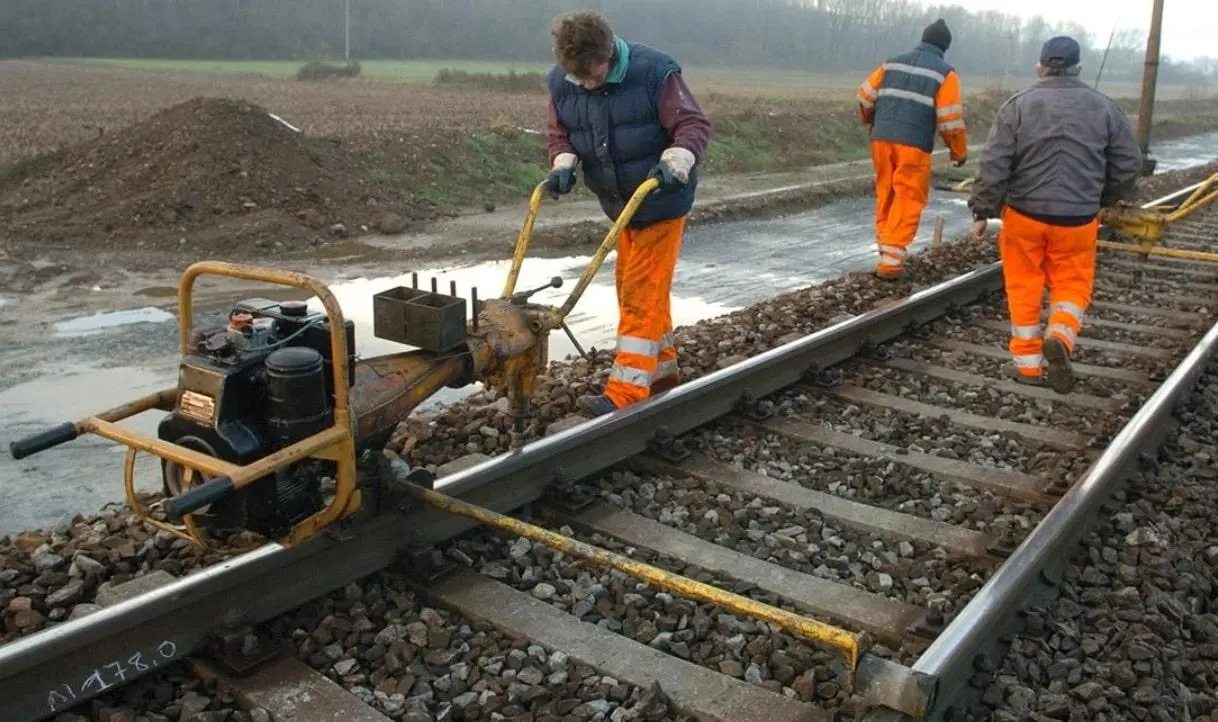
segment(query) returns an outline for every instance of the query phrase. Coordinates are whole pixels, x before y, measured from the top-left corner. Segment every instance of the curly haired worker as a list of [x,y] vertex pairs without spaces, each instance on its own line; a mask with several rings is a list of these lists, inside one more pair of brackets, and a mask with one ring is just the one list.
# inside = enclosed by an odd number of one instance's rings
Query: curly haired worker
[[680,64],[660,50],[616,37],[603,15],[591,10],[560,15],[552,29],[557,64],[549,75],[548,149],[552,169],[546,183],[554,195],[569,193],[574,186],[576,165],[581,165],[586,183],[609,218],[615,221],[636,189],[650,176],[660,178],[660,188],[647,197],[617,242],[616,283],[619,305],[619,321],[616,359],[602,393],[581,397],[576,404],[585,415],[600,416],[641,401],[680,382],[670,309],[671,287],[686,219],[694,203],[698,161],[703,158],[711,135],[711,125],[682,78]]

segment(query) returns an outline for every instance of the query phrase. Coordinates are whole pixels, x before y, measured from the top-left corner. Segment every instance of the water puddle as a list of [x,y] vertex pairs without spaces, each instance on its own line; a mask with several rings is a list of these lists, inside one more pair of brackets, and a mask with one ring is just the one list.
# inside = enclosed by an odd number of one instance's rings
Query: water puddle
[[1159,144],[1152,144],[1152,152],[1158,161],[1157,173],[1179,170],[1206,164],[1214,160],[1218,146],[1218,132],[1214,132]]
[[78,317],[54,324],[55,333],[60,336],[86,336],[117,327],[143,323],[162,323],[177,318],[174,314],[156,307],[145,307],[136,309],[117,311]]
[[[121,366],[104,369],[68,369],[0,391],[0,417],[5,427],[27,426],[34,430],[39,426],[50,425],[82,418],[176,384],[177,367],[155,368]],[[122,422],[124,426],[155,436],[162,412],[150,411]]]
[[[0,536],[25,529],[50,526],[80,511],[92,512],[107,503],[122,498],[122,478],[125,447],[88,434],[60,446],[17,461],[5,452],[0,460]],[[177,383],[175,368],[119,367],[104,369],[78,367],[59,369],[58,373],[0,391],[0,433],[7,443],[66,421],[76,420]],[[136,489],[148,491],[160,490],[159,460],[147,453],[136,458]],[[155,437],[163,412],[149,411],[119,423],[124,427]]]

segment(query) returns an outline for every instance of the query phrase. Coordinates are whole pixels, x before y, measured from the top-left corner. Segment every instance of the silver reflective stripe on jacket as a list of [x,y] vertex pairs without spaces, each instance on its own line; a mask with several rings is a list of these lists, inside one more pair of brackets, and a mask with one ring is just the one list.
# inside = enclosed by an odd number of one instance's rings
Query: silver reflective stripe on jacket
[[935,110],[939,91],[953,69],[945,60],[941,49],[923,42],[909,52],[890,58],[881,66],[883,77],[875,94],[874,122],[871,136],[873,140],[890,142],[917,148],[929,153],[933,150],[939,117]]

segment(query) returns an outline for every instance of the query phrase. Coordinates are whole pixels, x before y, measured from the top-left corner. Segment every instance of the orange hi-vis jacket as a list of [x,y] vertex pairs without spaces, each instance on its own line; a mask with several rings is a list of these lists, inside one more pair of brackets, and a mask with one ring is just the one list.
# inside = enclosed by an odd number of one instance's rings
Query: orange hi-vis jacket
[[967,158],[967,138],[959,77],[955,70],[943,58],[943,51],[931,44],[921,43],[914,50],[885,61],[860,86],[857,97],[863,122],[872,127],[872,139],[915,147],[927,153],[932,152],[936,130],[948,147],[953,161]]

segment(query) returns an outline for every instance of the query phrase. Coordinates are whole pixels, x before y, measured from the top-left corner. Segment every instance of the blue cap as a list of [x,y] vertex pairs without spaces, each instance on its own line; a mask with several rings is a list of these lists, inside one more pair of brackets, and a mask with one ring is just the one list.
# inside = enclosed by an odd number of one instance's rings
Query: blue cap
[[1047,68],[1069,68],[1079,65],[1081,51],[1078,42],[1069,36],[1057,36],[1046,41],[1042,48],[1040,56],[1040,64]]

